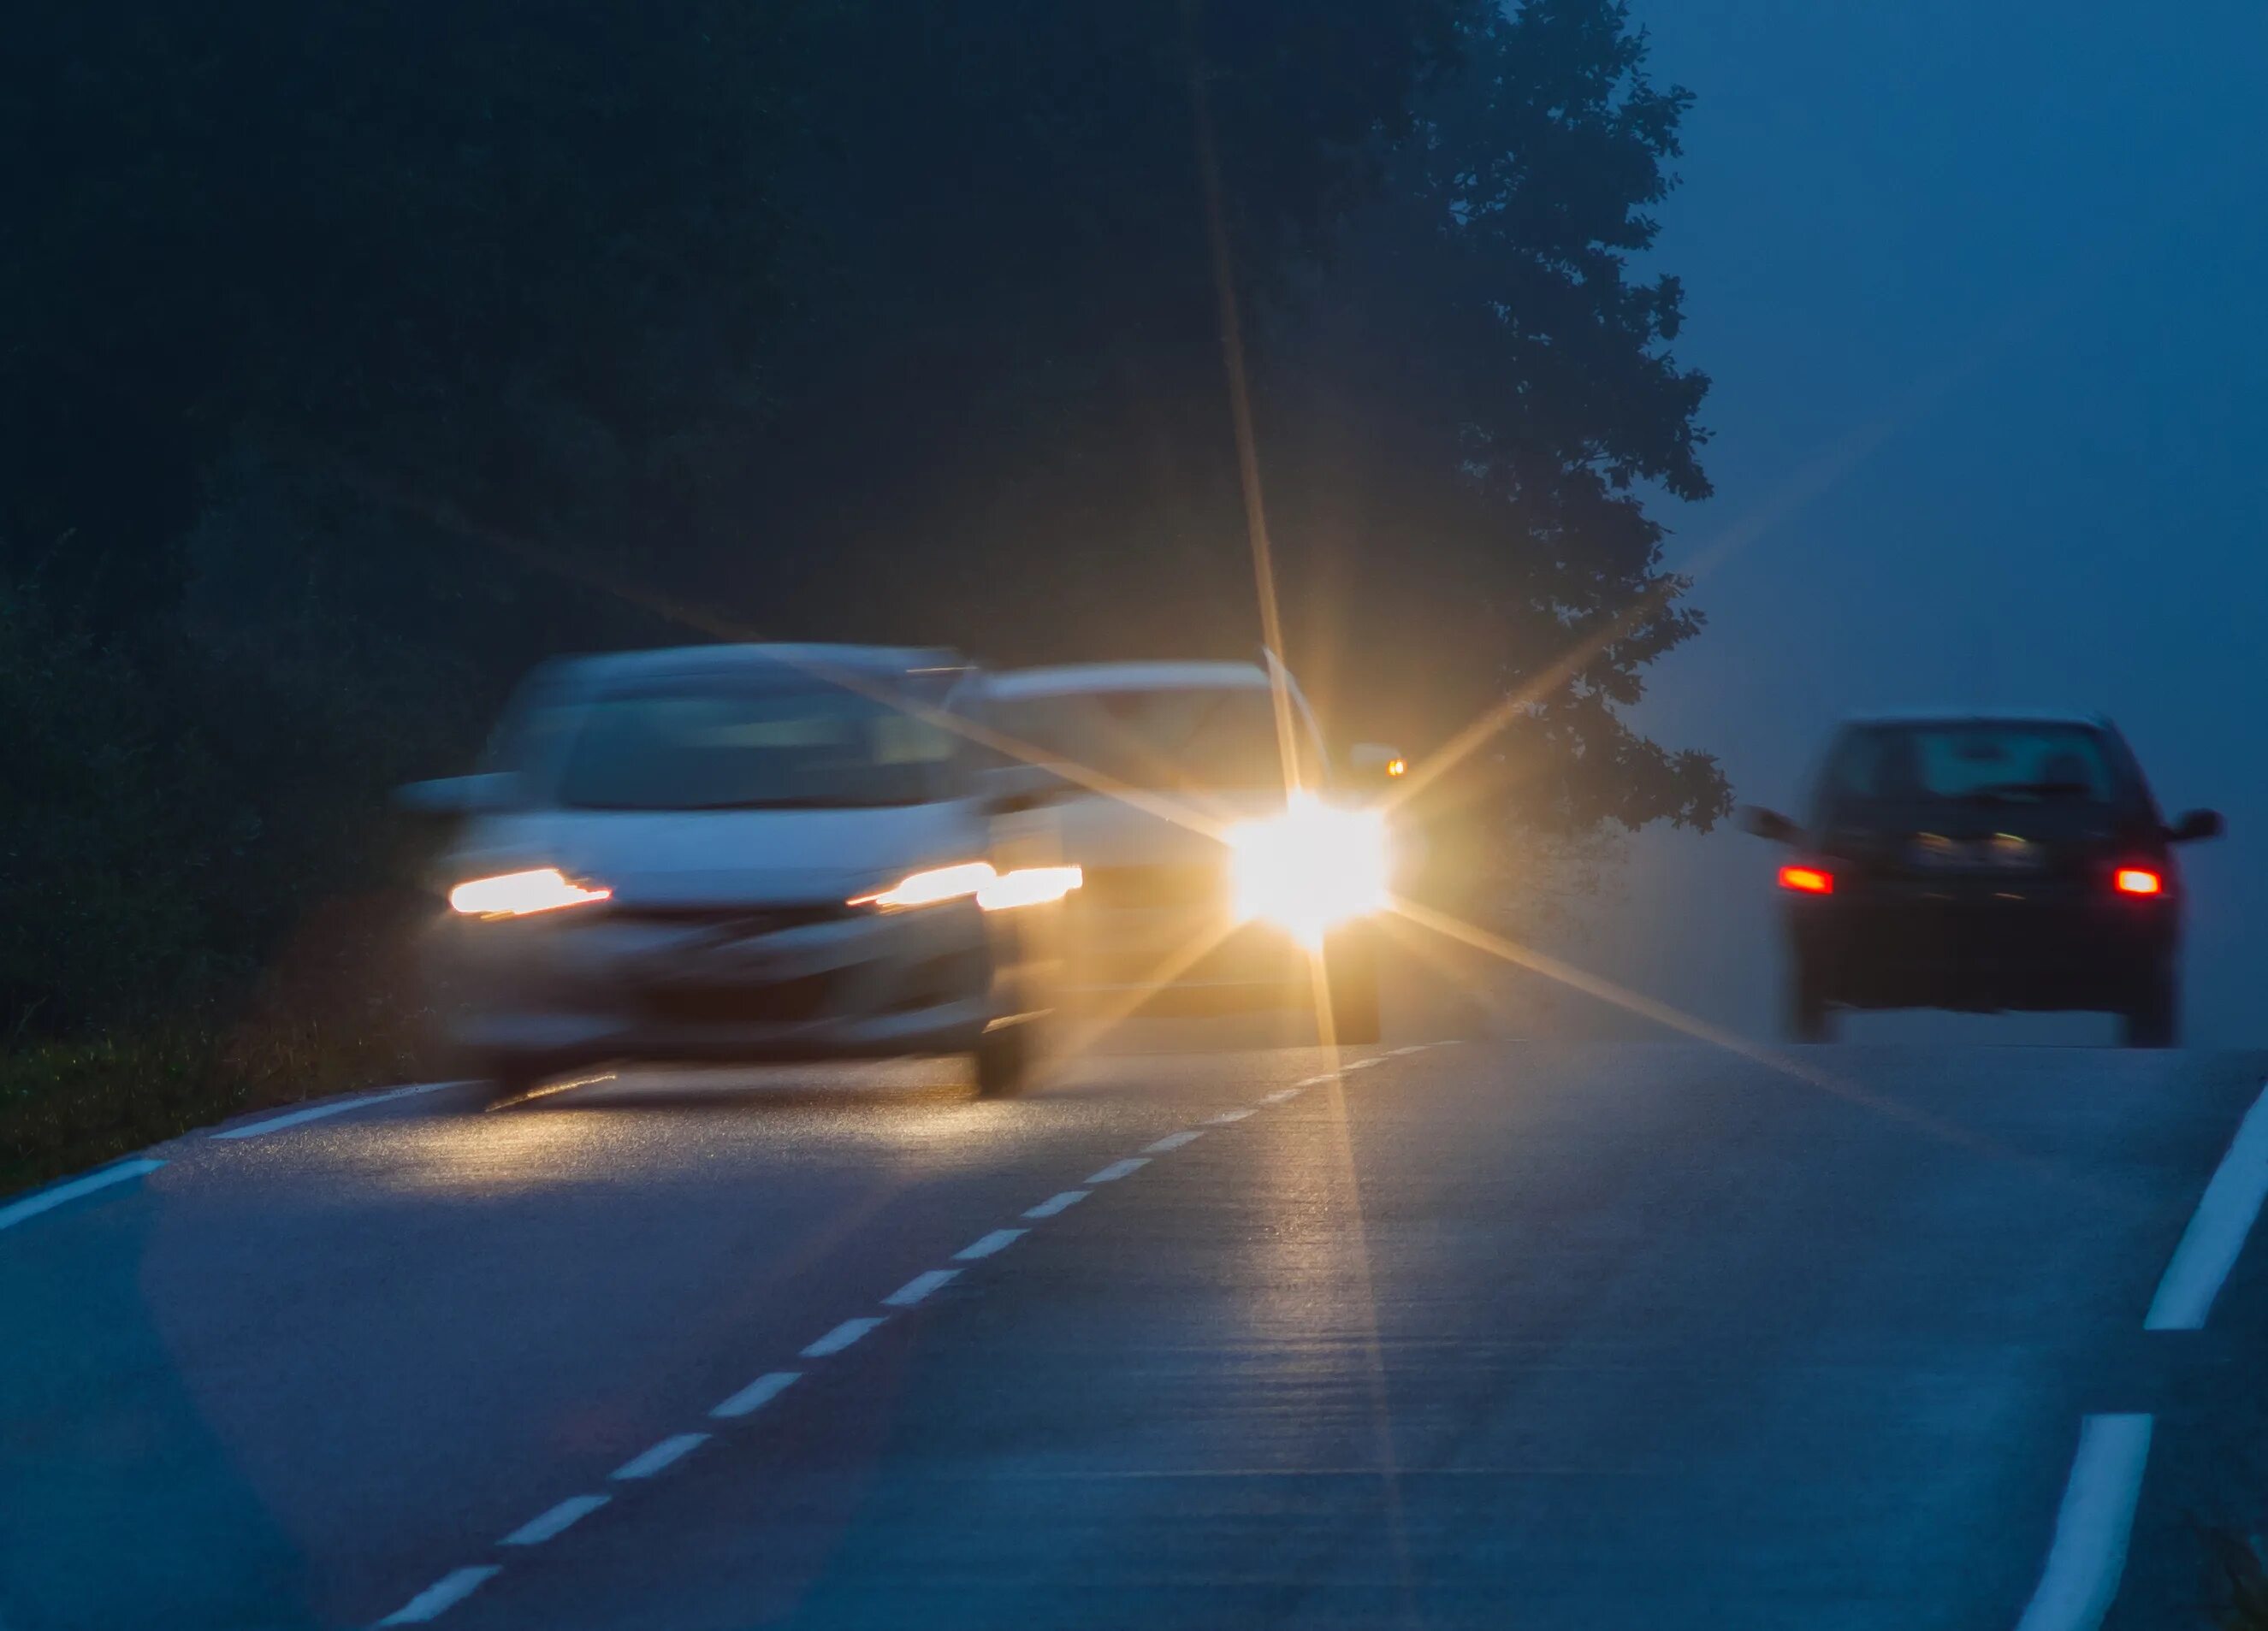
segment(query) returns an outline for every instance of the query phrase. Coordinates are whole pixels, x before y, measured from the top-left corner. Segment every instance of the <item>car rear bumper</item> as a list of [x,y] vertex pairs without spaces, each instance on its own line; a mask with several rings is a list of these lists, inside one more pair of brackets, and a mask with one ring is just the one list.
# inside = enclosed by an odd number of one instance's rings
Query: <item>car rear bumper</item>
[[611,1059],[725,1062],[868,1058],[971,1049],[990,1023],[1014,1006],[997,988],[993,942],[982,912],[959,903],[895,914],[864,914],[784,929],[737,932],[730,920],[654,922],[623,917],[495,922],[453,921],[438,925],[429,959],[445,1040],[473,1058],[540,1063],[555,1069]]
[[1946,901],[1800,901],[1790,903],[1790,929],[1794,953],[1815,989],[1828,1001],[1856,1007],[1933,1007],[1963,1010],[2120,1009],[2169,967],[2178,942],[2178,915],[2171,901],[2093,900],[2040,902],[1989,900]]

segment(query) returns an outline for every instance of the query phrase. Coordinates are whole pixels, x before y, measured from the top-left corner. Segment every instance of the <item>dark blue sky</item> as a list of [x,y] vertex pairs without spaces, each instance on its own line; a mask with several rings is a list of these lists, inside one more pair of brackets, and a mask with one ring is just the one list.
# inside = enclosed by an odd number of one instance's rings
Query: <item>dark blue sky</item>
[[[1697,93],[1657,258],[1689,285],[1682,358],[1711,372],[1712,502],[1673,515],[1675,562],[1697,571],[1708,632],[1657,668],[1642,720],[1662,740],[1719,751],[1742,800],[1791,805],[1833,720],[1853,709],[1953,701],[2101,709],[2127,730],[2169,811],[2213,804],[2228,813],[2231,838],[2192,851],[2191,1023],[2196,1040],[2259,1040],[2268,1031],[2254,996],[2268,970],[2268,736],[2259,627],[2267,599],[2268,342],[2261,327],[2268,256],[2268,8],[2243,0],[2182,6],[1792,0],[1639,0],[1656,77]],[[1634,846],[1626,893],[1587,948],[1606,971],[1705,1016],[1758,1032],[1772,1025],[1776,957],[1766,847],[1730,832],[1707,839],[1647,834]],[[1863,1019],[1852,1034],[1888,1040],[1961,1025],[1980,1037],[2096,1040],[2104,1020],[1978,1021]]]

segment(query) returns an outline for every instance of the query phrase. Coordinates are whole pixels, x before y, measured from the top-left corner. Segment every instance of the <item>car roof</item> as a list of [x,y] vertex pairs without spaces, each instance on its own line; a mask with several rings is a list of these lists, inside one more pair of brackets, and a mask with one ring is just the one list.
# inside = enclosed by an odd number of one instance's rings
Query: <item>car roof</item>
[[993,696],[1009,698],[1138,690],[1189,689],[1266,689],[1270,683],[1267,671],[1256,664],[1221,661],[1145,661],[1051,665],[996,673],[987,677],[986,688]]
[[2068,710],[2012,709],[1948,708],[1895,709],[1848,716],[1842,723],[1847,727],[1896,725],[1938,725],[1968,724],[1984,724],[2080,726],[2105,730],[2113,728],[2106,716]]
[[719,673],[777,665],[810,669],[823,678],[828,671],[877,676],[964,671],[969,666],[966,659],[950,649],[820,643],[717,643],[711,644],[581,655],[557,659],[556,670],[605,683]]

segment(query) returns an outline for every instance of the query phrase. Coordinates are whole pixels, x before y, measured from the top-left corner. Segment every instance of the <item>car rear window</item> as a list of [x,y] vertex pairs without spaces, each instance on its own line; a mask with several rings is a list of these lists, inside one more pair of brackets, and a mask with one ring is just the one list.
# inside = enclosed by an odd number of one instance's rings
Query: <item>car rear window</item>
[[1830,760],[1822,791],[1832,805],[1952,802],[2037,804],[2111,802],[2118,782],[2101,733],[2088,726],[2022,723],[1962,722],[1941,724],[1861,726],[1845,733]]

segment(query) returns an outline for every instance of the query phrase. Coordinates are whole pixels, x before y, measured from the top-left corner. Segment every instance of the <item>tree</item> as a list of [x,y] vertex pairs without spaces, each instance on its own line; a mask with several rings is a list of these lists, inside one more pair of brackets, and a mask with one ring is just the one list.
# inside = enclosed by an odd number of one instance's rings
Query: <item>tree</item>
[[[238,0],[216,7],[159,0],[37,0],[14,15],[0,96],[0,150],[11,154],[11,246],[0,267],[0,564],[38,577],[46,591],[103,628],[144,626],[176,608],[188,569],[181,553],[214,462],[248,440],[291,462],[347,461],[410,492],[420,504],[532,533],[607,537],[634,556],[681,467],[718,419],[750,418],[763,337],[778,312],[771,187],[810,5],[701,0],[352,4],[350,0]],[[483,562],[457,561],[460,591]]]
[[1689,92],[1655,87],[1645,71],[1646,43],[1618,0],[1531,0],[1469,18],[1459,34],[1460,66],[1421,103],[1414,132],[1388,147],[1383,187],[1351,217],[1307,304],[1277,320],[1267,390],[1287,582],[1307,584],[1299,626],[1342,669],[1336,689],[1358,714],[1464,717],[1503,698],[1524,699],[1485,760],[1521,819],[1579,831],[1609,819],[1631,828],[1659,818],[1707,827],[1728,808],[1723,775],[1705,754],[1667,752],[1631,731],[1617,712],[1639,700],[1644,667],[1698,630],[1702,617],[1679,600],[1685,584],[1660,566],[1664,527],[1646,511],[1649,489],[1691,502],[1709,496],[1696,416],[1708,382],[1669,354],[1682,320],[1682,288],[1674,276],[1638,276],[1631,261],[1652,249]]

